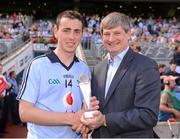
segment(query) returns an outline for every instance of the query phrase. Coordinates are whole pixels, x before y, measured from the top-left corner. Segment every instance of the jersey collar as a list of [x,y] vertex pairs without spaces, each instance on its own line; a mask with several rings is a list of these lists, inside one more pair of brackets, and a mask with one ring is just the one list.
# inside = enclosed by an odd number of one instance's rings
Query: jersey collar
[[61,61],[53,51],[51,51],[51,52],[46,54],[46,55],[52,63],[60,63],[62,66],[68,70],[71,68],[74,62],[79,62],[79,60],[74,54],[74,58],[72,62],[68,67],[61,62]]

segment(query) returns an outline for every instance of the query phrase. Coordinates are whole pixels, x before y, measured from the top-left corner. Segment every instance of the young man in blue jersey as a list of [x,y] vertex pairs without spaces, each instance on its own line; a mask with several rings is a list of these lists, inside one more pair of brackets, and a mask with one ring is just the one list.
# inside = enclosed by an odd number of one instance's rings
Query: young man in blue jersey
[[[80,119],[84,111],[83,106],[83,98],[79,86],[78,81],[81,75],[90,76],[90,71],[87,65],[82,61],[75,56],[75,51],[81,40],[83,28],[83,20],[81,16],[78,12],[69,10],[63,12],[58,15],[55,28],[54,29],[54,34],[58,41],[57,48],[53,51],[47,54],[34,59],[26,70],[20,93],[19,92],[18,98],[20,101],[19,109],[20,117],[23,122],[27,122],[28,133],[27,138],[69,138],[78,138],[82,137],[80,133],[86,134],[88,130],[85,126],[81,124]],[[93,110],[98,109],[98,102],[95,97],[91,97],[91,105]]]

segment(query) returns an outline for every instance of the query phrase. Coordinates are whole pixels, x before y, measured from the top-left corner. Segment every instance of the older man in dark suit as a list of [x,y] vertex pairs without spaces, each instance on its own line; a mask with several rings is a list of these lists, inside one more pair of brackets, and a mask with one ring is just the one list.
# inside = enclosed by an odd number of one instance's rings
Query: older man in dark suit
[[109,53],[109,57],[101,63],[95,67],[92,76],[92,95],[96,96],[100,103],[100,110],[93,112],[94,118],[89,119],[81,118],[82,122],[90,128],[95,130],[91,136],[98,138],[126,138],[153,137],[153,128],[156,124],[158,119],[159,104],[160,98],[160,78],[158,68],[156,62],[149,58],[140,54],[134,52],[129,46],[128,40],[129,40],[131,36],[130,29],[130,21],[129,17],[121,13],[113,12],[106,16],[102,21],[100,26],[102,39],[105,47]]

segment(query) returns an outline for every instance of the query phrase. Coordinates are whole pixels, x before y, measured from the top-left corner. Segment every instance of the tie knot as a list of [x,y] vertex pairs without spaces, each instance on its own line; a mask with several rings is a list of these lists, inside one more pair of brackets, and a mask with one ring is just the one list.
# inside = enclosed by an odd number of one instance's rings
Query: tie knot
[[114,58],[110,58],[108,61],[109,66],[110,65],[113,65],[114,60],[112,59]]

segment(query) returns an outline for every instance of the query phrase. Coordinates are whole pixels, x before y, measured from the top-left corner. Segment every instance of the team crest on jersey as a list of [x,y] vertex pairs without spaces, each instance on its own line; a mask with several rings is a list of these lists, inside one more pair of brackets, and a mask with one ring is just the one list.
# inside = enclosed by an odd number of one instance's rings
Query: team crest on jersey
[[66,108],[66,112],[73,112],[73,108],[74,98],[73,93],[69,91],[70,92],[68,92],[64,95],[63,100],[64,105]]
[[59,79],[49,79],[48,82],[50,84],[60,84],[60,83]]

